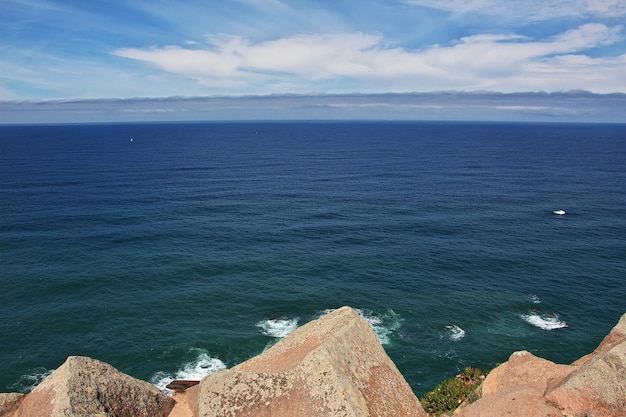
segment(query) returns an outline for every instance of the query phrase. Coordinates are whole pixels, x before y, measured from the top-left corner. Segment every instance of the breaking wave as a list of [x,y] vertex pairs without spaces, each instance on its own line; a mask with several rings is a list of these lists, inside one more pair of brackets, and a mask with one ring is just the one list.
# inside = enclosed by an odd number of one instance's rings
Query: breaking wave
[[453,341],[458,341],[464,338],[466,334],[465,330],[456,325],[447,325],[444,333],[447,338]]
[[530,324],[541,329],[551,331],[549,330],[553,330],[567,327],[567,324],[559,318],[558,314],[548,313],[541,313],[533,311],[527,314],[521,315],[521,318]]
[[165,387],[171,382],[178,379],[187,380],[199,380],[222,369],[226,369],[226,365],[219,359],[211,357],[206,353],[202,351],[194,361],[184,364],[183,367],[174,373],[158,372],[151,378],[150,382],[163,392],[168,394],[172,392]]
[[294,318],[290,319],[284,318],[279,319],[269,319],[260,321],[255,325],[261,329],[261,333],[267,336],[278,338],[283,338],[288,335],[298,327],[299,318]]

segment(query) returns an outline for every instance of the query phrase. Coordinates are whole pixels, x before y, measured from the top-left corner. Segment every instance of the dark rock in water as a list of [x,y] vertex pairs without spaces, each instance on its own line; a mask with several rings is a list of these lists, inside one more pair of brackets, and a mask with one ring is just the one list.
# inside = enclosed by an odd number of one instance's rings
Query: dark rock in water
[[174,380],[167,385],[166,388],[172,390],[179,392],[184,391],[189,388],[193,386],[197,385],[201,382],[198,380]]

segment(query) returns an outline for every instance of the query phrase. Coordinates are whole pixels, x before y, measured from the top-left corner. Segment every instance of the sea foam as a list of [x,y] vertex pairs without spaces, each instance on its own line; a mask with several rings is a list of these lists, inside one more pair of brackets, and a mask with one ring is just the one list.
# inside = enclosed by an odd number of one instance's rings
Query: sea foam
[[163,392],[168,394],[172,392],[165,387],[171,382],[178,379],[185,380],[199,380],[222,369],[226,369],[226,365],[219,359],[211,357],[206,352],[201,352],[194,361],[184,364],[183,367],[174,373],[158,372],[151,378],[150,382]]
[[19,380],[14,384],[10,385],[9,388],[18,392],[27,393],[31,391],[38,385],[47,377],[52,374],[53,370],[49,370],[42,367],[32,369],[26,374],[21,376]]
[[526,322],[544,330],[553,330],[567,327],[567,324],[563,321],[560,320],[558,314],[533,312],[526,314],[521,315],[521,318],[525,320]]
[[267,336],[278,338],[283,338],[288,335],[298,327],[299,318],[294,318],[290,319],[286,318],[279,319],[269,319],[260,321],[255,325],[261,329],[261,333]]
[[445,336],[451,340],[454,341],[458,341],[464,338],[466,334],[465,330],[464,330],[460,327],[456,325],[447,325],[445,329]]

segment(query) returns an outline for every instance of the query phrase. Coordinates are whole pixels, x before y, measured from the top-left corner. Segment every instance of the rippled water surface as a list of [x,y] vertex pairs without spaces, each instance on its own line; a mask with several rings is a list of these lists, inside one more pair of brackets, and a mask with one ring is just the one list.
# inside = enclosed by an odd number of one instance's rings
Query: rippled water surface
[[171,378],[195,378],[253,357],[297,327],[341,305],[352,305],[369,323],[418,396],[465,366],[493,367],[521,348],[564,364],[592,351],[626,310],[626,125],[311,122],[303,123],[148,124],[0,127],[0,391],[26,391],[71,355],[87,355],[110,363],[120,370],[163,387]]

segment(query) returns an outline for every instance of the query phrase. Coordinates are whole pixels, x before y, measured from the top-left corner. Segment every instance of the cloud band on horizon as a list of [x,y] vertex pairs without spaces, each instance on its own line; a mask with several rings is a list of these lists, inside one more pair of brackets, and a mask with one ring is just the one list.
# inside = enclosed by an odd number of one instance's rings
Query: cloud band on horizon
[[308,120],[405,120],[409,121],[442,120],[575,122],[597,122],[626,123],[626,93],[598,94],[580,91],[553,93],[440,92],[392,94],[288,94],[233,96],[74,100],[46,100],[0,101],[0,114],[8,118],[0,118],[0,124],[37,122],[42,123],[116,122],[211,121]]

